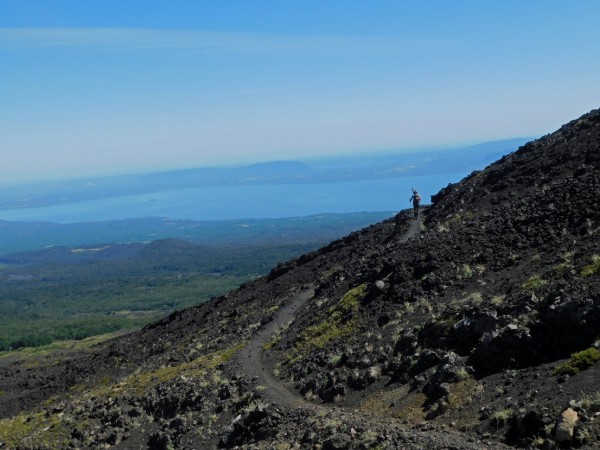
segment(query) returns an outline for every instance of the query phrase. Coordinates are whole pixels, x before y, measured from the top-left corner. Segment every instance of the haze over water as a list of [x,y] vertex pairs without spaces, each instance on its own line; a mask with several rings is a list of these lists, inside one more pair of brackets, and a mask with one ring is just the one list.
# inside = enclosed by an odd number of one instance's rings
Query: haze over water
[[86,201],[57,204],[46,207],[0,210],[0,219],[14,221],[38,221],[64,223],[115,220],[144,217],[165,217],[173,219],[210,220],[295,217],[323,213],[343,213],[367,211],[397,211],[410,207],[409,199],[412,186],[419,190],[425,203],[429,203],[430,196],[449,183],[461,180],[466,173],[406,177],[390,179],[332,183],[261,185],[180,189]]

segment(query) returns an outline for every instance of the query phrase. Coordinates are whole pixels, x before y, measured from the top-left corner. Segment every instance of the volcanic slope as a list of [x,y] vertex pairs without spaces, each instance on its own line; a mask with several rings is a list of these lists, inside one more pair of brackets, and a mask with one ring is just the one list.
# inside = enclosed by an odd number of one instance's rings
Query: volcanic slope
[[370,448],[501,449],[506,445],[533,448],[584,447],[597,449],[600,436],[600,248],[600,110],[595,110],[436,194],[418,222],[406,212],[273,269],[270,274],[200,306],[178,312],[137,332],[76,353],[41,356],[0,366],[0,441],[7,448],[120,448],[124,449],[277,448],[365,449]]

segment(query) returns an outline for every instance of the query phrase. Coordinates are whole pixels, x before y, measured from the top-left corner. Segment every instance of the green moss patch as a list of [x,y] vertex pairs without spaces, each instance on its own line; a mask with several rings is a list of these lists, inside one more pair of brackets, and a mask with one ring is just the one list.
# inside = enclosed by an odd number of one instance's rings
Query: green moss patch
[[[134,394],[140,396],[144,395],[152,388],[158,385],[172,380],[180,376],[185,376],[189,378],[203,378],[210,371],[232,359],[234,355],[246,345],[246,343],[241,343],[236,346],[201,356],[191,361],[174,366],[165,366],[151,371],[138,373],[131,375],[119,380],[105,380],[97,385],[86,394],[89,396],[118,396],[122,392],[129,394]],[[72,388],[73,393],[81,390],[81,385]]]
[[0,420],[0,443],[0,447],[13,448],[23,445],[27,448],[62,449],[69,443],[70,434],[66,426],[61,423],[60,417],[56,414],[48,415],[43,412],[31,414],[22,414],[13,418],[9,419]]
[[287,356],[289,362],[293,363],[305,356],[312,350],[316,348],[322,348],[328,343],[355,332],[357,318],[351,315],[359,310],[360,302],[364,297],[366,292],[367,286],[364,284],[350,290],[341,298],[339,302],[328,310],[327,315],[321,322],[305,329],[300,339]]
[[148,389],[158,384],[162,384],[179,376],[184,375],[190,378],[195,377],[201,377],[211,370],[232,359],[235,354],[245,346],[245,343],[233,347],[198,357],[192,361],[175,366],[167,366],[154,371],[142,373],[134,375],[127,380],[128,384],[132,385],[139,394],[143,394]]
[[585,277],[590,276],[597,274],[600,270],[600,256],[596,255],[593,255],[591,259],[591,263],[585,266],[581,271],[581,276]]
[[553,373],[556,375],[574,375],[590,367],[595,363],[600,360],[600,351],[593,347],[592,347],[577,353],[573,354],[569,360],[563,364],[555,368]]

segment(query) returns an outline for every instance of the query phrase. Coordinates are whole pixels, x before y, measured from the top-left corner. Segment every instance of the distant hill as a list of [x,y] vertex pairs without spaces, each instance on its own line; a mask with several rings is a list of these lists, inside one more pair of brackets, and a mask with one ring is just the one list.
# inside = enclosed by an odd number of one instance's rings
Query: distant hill
[[351,232],[392,216],[392,212],[327,214],[279,219],[259,219],[212,221],[174,220],[163,218],[144,218],[114,221],[61,224],[46,222],[16,222],[0,220],[0,255],[21,251],[32,250],[53,246],[99,246],[116,243],[147,242],[168,238],[175,238],[187,240],[200,244],[214,246],[236,246],[285,245],[325,243]]
[[529,139],[519,138],[450,149],[413,152],[394,152],[363,154],[298,161],[274,161],[238,167],[221,167],[195,168],[163,172],[119,175],[5,186],[0,191],[0,209],[29,208],[157,192],[163,190],[232,186],[331,183],[398,178],[423,175],[458,173],[467,173],[485,166],[500,157],[513,151]]

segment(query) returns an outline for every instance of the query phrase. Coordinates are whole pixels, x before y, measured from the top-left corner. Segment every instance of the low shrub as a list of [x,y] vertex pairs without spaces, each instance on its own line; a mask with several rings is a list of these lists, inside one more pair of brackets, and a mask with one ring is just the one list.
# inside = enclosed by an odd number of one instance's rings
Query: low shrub
[[534,274],[522,284],[523,289],[528,292],[532,294],[536,292],[548,282],[540,276],[536,274]]
[[587,349],[577,353],[574,353],[568,361],[561,365],[556,367],[553,373],[556,375],[574,375],[588,368],[598,361],[600,361],[600,350],[593,347]]

